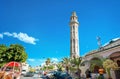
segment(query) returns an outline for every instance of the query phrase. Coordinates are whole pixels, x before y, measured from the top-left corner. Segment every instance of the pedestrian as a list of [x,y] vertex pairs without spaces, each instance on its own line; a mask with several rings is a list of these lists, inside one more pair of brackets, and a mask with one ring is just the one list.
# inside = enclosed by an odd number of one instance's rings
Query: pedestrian
[[104,71],[103,67],[100,67],[98,71],[99,71],[99,74],[98,79],[105,79],[103,73],[104,75]]
[[78,69],[75,74],[76,74],[77,78],[77,79],[81,79],[81,69]]
[[78,68],[78,78],[80,79],[81,77],[81,69]]
[[86,79],[91,79],[91,72],[88,68],[85,73],[86,75]]

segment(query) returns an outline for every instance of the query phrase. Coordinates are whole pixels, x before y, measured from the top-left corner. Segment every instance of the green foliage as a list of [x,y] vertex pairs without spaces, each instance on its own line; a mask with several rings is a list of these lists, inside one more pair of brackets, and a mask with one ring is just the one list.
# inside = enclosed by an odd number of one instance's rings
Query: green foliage
[[98,55],[93,57],[98,59],[94,59],[90,60],[90,65],[91,63],[90,68],[90,69],[93,73],[94,69],[95,66],[102,67],[103,66],[103,62],[107,59],[102,57]]
[[49,58],[47,58],[46,62],[45,60],[46,65],[49,65],[51,63],[51,59]]
[[70,58],[65,57],[64,59],[63,57],[63,67],[64,65],[67,71],[68,72],[70,68],[71,63],[70,62]]
[[91,62],[90,69],[93,73],[94,69],[95,66],[101,67],[100,66],[102,67],[102,63],[104,63],[100,60],[92,60],[91,59],[90,64]]
[[100,75],[99,75],[97,79],[104,79],[104,76]]
[[73,58],[71,61],[72,64],[75,64],[79,69],[80,63],[81,65],[82,58],[80,57],[76,58]]
[[51,65],[47,67],[49,68],[47,69],[51,70],[55,67],[52,65]]
[[72,72],[74,72],[78,69],[76,67],[72,67],[71,65],[70,70]]
[[47,68],[45,65],[42,69],[42,70],[46,70]]
[[66,57],[64,58],[63,59],[63,67],[64,65],[67,71],[71,70],[69,71],[74,71],[78,70],[82,60],[82,58],[80,57],[74,58],[76,57],[72,58],[68,58]]
[[30,67],[29,70],[29,72],[35,72],[35,69]]
[[110,69],[116,70],[118,67],[117,63],[112,60],[108,59],[106,59],[103,63],[103,67],[105,68],[107,73],[110,78],[111,78],[110,70],[112,70]]
[[59,71],[62,71],[62,67],[63,67],[61,63],[59,63],[56,65]]
[[1,62],[0,67],[5,64],[6,60],[6,54],[7,46],[6,46],[2,44],[0,46],[0,64]]
[[27,57],[27,53],[25,51],[24,47],[22,45],[16,44],[11,44],[8,48],[6,45],[2,44],[0,46],[0,62],[1,64],[6,63],[11,61],[24,62],[26,61]]

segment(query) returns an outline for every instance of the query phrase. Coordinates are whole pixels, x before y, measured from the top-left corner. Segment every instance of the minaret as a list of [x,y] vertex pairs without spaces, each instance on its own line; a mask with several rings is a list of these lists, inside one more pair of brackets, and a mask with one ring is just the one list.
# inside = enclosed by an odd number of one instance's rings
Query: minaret
[[70,56],[71,58],[78,57],[79,57],[79,38],[78,35],[79,37],[78,32],[78,28],[79,24],[77,14],[76,16],[76,12],[72,12],[72,15],[70,19]]

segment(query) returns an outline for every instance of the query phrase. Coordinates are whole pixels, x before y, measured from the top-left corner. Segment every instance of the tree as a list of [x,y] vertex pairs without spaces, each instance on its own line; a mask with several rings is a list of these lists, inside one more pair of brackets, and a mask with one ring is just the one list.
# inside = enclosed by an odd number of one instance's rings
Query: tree
[[6,54],[7,46],[3,44],[1,44],[0,47],[0,68],[6,61]]
[[49,66],[51,62],[51,60],[52,59],[48,58],[47,59],[45,62],[46,65],[45,68],[47,71],[49,68]]
[[71,59],[71,64],[75,65],[72,67],[76,68],[74,69],[77,70],[78,76],[79,79],[80,77],[81,71],[79,67],[81,63],[82,59],[82,57],[76,57],[78,58],[74,57],[75,58]]
[[24,47],[22,45],[18,44],[11,44],[8,48],[6,45],[2,44],[1,46],[0,44],[0,56],[1,60],[0,58],[1,62],[0,60],[1,63],[6,63],[11,61],[24,62],[26,61],[27,57],[27,53],[25,51]]
[[103,63],[103,67],[105,68],[109,78],[111,78],[110,71],[112,68],[114,70],[118,68],[118,67],[117,63],[109,59],[106,59]]
[[79,57],[75,58],[75,56],[71,61],[78,69],[81,63],[82,59],[83,58]]
[[24,62],[26,61],[27,57],[27,53],[25,51],[24,47],[22,45],[16,44],[11,44],[7,51],[5,52],[7,52],[8,62],[11,61]]
[[62,63],[59,63],[56,65],[58,69],[58,71],[62,71],[63,65],[62,67]]
[[63,57],[63,63],[65,66],[67,73],[69,72],[71,62],[70,64],[70,58],[65,57],[64,59]]
[[51,63],[51,59],[49,58],[47,58],[46,63],[46,65],[49,65]]

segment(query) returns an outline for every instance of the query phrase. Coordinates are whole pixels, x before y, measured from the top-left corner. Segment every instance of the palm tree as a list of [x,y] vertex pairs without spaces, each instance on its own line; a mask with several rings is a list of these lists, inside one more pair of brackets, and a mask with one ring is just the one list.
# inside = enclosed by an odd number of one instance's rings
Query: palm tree
[[51,59],[49,58],[47,58],[46,62],[45,60],[46,66],[46,70],[49,70],[49,66],[51,62]]
[[80,78],[81,70],[80,71],[80,66],[82,59],[82,57],[76,57],[78,58],[73,57],[75,58],[71,59],[71,65],[74,66],[70,68],[73,69],[77,70],[78,78]]
[[66,69],[67,73],[69,73],[70,65],[71,65],[70,60],[71,59],[66,57],[64,58],[63,59],[63,63]]
[[58,71],[62,71],[63,65],[62,67],[62,63],[59,63],[56,65],[58,69]]
[[46,65],[49,65],[51,63],[51,59],[49,58],[47,58],[46,63]]

